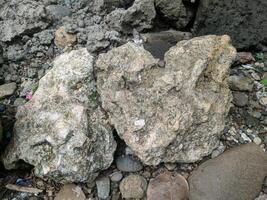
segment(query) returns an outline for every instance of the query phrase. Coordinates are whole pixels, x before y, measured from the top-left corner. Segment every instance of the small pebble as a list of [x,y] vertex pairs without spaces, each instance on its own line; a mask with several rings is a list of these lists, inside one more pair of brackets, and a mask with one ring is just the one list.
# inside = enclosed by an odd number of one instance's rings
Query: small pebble
[[110,189],[110,181],[109,177],[102,177],[100,178],[99,178],[96,180],[97,192],[99,198],[102,199],[107,199],[109,197]]
[[128,199],[132,199],[130,198],[136,199],[140,199],[144,197],[145,192],[147,188],[147,182],[145,178],[139,175],[129,175],[122,180],[120,184],[120,191],[122,195],[123,198]]
[[121,156],[116,159],[116,165],[119,170],[125,172],[137,172],[143,169],[143,167],[140,161],[139,161],[135,159],[131,156],[127,155],[123,156]]
[[254,143],[258,145],[260,145],[262,142],[261,138],[257,137],[256,136],[253,140]]
[[112,172],[114,173],[110,174],[110,178],[112,182],[119,182],[123,177],[122,173],[118,171],[116,172]]

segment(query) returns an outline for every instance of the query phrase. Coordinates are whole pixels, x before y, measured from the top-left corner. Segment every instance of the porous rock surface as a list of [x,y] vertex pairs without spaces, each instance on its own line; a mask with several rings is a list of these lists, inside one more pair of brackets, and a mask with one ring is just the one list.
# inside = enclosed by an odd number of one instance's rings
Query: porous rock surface
[[195,21],[194,28],[195,35],[218,34],[228,34],[233,41],[233,45],[238,48],[242,49],[243,48],[255,47],[261,43],[266,44],[267,16],[266,14],[267,10],[267,0],[200,0],[197,16]]
[[31,101],[20,107],[16,116],[17,120],[15,124],[13,140],[6,150],[4,157],[4,164],[7,169],[11,169],[16,167],[16,162],[22,160],[34,166],[35,174],[40,177],[48,177],[58,182],[82,182],[94,179],[98,171],[107,168],[113,160],[113,154],[116,148],[116,144],[113,138],[111,127],[108,124],[105,115],[98,106],[98,98],[95,89],[95,83],[93,77],[93,58],[86,49],[80,49],[63,54],[56,58],[53,68],[40,80],[38,88]]
[[232,97],[226,81],[228,69],[236,55],[236,51],[231,45],[229,36],[216,36],[212,35],[179,42],[164,55],[166,64],[164,68],[158,66],[158,61],[147,51],[133,43],[128,43],[112,50],[105,54],[100,55],[96,63],[97,73],[97,86],[101,99],[103,108],[107,111],[111,122],[115,127],[119,135],[126,143],[145,164],[156,165],[162,162],[194,162],[209,154],[219,143],[218,139],[224,127],[225,117],[227,115]]

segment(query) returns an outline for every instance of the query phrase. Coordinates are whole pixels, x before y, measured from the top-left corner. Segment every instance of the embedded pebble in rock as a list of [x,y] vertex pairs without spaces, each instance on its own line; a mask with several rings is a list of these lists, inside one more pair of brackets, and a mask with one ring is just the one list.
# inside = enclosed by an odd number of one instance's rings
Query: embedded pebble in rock
[[247,105],[248,103],[248,95],[246,93],[240,92],[233,92],[233,103],[237,106],[242,107]]
[[13,83],[9,83],[1,85],[0,86],[0,98],[3,98],[11,95],[15,92],[16,88],[17,88],[16,83],[12,82]]
[[253,140],[254,143],[258,145],[260,145],[262,142],[261,138],[257,137],[256,136]]
[[85,195],[80,187],[74,184],[66,184],[68,185],[64,185],[60,190],[59,193],[56,194],[55,199],[56,200],[86,200],[86,196]]
[[114,173],[110,174],[110,177],[111,181],[115,182],[119,182],[123,177],[122,173],[118,171],[119,172],[112,172]]
[[65,27],[61,26],[63,27],[60,27],[60,28],[56,30],[55,34],[55,38],[54,43],[55,41],[56,46],[63,48],[73,46],[76,42],[77,39],[75,34],[69,33],[66,32]]
[[243,91],[247,91],[251,92],[253,89],[253,80],[250,79],[250,78],[243,76],[241,76],[234,75],[229,77],[229,85],[232,90]]
[[225,126],[225,119],[230,108],[232,96],[227,84],[228,70],[236,56],[236,51],[231,44],[229,36],[216,36],[212,35],[180,41],[165,54],[165,68],[158,67],[159,60],[154,58],[150,53],[140,46],[130,42],[117,48],[114,48],[107,53],[101,54],[96,62],[97,86],[101,99],[103,108],[109,116],[110,121],[117,131],[119,135],[140,159],[147,165],[156,165],[162,162],[184,162],[189,163],[197,161],[210,154],[219,144],[219,138]]
[[129,175],[122,180],[119,187],[122,195],[122,198],[129,199],[131,198],[136,199],[140,199],[144,197],[146,189],[147,189],[147,182],[145,178],[139,175]]
[[141,170],[142,170],[143,167],[141,162],[136,159],[135,160],[132,156],[126,155],[125,156],[121,156],[116,159],[116,163],[117,169],[121,170],[119,171],[128,172],[137,172]]
[[9,169],[17,168],[17,163],[21,160],[34,166],[35,175],[42,178],[49,178],[57,182],[65,183],[72,182],[86,182],[94,180],[100,171],[108,168],[113,161],[113,154],[116,148],[116,143],[113,137],[112,129],[105,114],[98,105],[98,97],[96,93],[95,83],[93,75],[93,56],[84,48],[62,54],[55,59],[53,63],[53,68],[39,81],[39,85],[31,100],[22,106],[18,107],[13,137],[3,156],[3,161],[6,168]]
[[98,178],[96,181],[97,190],[97,194],[100,199],[107,199],[109,197],[110,189],[110,181],[109,177],[100,177],[102,178]]
[[207,161],[202,164],[194,171],[189,179],[190,191],[190,200],[230,200],[251,200],[255,198],[259,195],[264,179],[267,174],[267,155],[258,145],[252,143],[243,145],[230,149],[216,158]]
[[189,187],[187,182],[185,178],[179,174],[175,173],[165,172],[152,179],[151,179],[148,185],[147,194],[147,200],[187,200],[189,195]]

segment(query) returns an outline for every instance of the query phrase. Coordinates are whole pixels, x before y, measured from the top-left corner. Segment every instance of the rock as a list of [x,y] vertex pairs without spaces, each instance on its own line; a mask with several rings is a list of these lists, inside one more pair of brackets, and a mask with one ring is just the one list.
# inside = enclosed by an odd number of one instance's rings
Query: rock
[[262,142],[261,138],[257,137],[256,136],[253,140],[253,141],[256,145],[260,145]]
[[109,177],[102,177],[96,180],[97,191],[97,194],[100,199],[107,199],[109,197],[110,189],[110,181]]
[[1,144],[3,137],[3,129],[1,121],[0,122],[0,144]]
[[248,95],[242,92],[234,92],[233,95],[233,103],[237,106],[242,107],[247,105],[248,103]]
[[253,53],[247,52],[238,52],[237,55],[237,61],[242,64],[245,64],[250,63],[255,61],[255,59],[252,54]]
[[182,0],[176,0],[172,1],[168,0],[155,0],[155,5],[157,9],[161,14],[162,16],[171,22],[173,21],[176,26],[176,27],[178,30],[184,28],[188,24],[191,19],[192,15],[188,12]]
[[144,163],[150,165],[156,165],[162,162],[194,162],[211,153],[219,144],[218,138],[224,128],[224,121],[230,107],[231,94],[226,81],[228,69],[236,55],[236,51],[230,44],[229,36],[206,36],[179,42],[165,54],[165,68],[157,67],[158,60],[141,47],[133,43],[128,43],[112,50],[105,54],[101,54],[96,62],[98,91],[101,97],[103,107],[109,116],[111,124],[116,128],[118,134]]
[[267,106],[267,97],[266,96],[262,96],[264,97],[261,97],[259,101],[262,106]]
[[59,193],[56,194],[55,200],[86,200],[86,196],[85,195],[80,187],[74,184],[66,184],[68,185],[64,185],[60,190]]
[[176,168],[176,164],[174,163],[165,163],[164,166],[170,171],[174,170]]
[[138,175],[129,175],[122,180],[120,184],[120,191],[122,195],[122,198],[129,199],[133,198],[136,199],[142,199],[145,194],[145,193],[147,186],[147,181],[142,176]]
[[132,157],[133,156],[124,155],[126,156],[121,156],[116,159],[116,165],[119,170],[123,172],[137,172],[141,170],[142,170],[143,166],[142,166],[141,162],[140,162]]
[[14,106],[18,107],[19,106],[24,105],[27,101],[25,99],[21,98],[17,98],[14,102]]
[[2,98],[12,95],[15,91],[17,87],[15,82],[10,82],[12,83],[8,83],[6,84],[0,85],[0,98]]
[[52,20],[59,20],[66,16],[69,16],[71,13],[70,9],[68,7],[60,5],[50,5],[46,7],[46,10],[48,14]]
[[177,31],[171,30],[166,31],[156,32],[143,34],[141,35],[144,40],[144,48],[152,54],[155,58],[160,58],[158,59],[164,60],[164,55],[172,46],[176,45],[176,43],[182,40],[187,40],[191,38],[191,33]]
[[234,75],[229,77],[229,83],[230,89],[240,91],[247,91],[251,92],[253,89],[253,80],[252,80],[249,78],[244,76],[240,76]]
[[261,194],[260,196],[255,199],[256,200],[266,200],[267,199],[267,195],[265,194]]
[[255,46],[264,41],[267,37],[265,33],[267,29],[267,17],[265,13],[267,12],[267,1],[263,0],[253,1],[255,0],[230,0],[226,1],[218,0],[200,0],[200,2],[194,26],[194,31],[195,35],[201,35],[214,34],[218,35],[225,34],[229,35],[233,41],[234,46],[240,49],[247,49],[250,47]]
[[33,33],[37,30],[46,28],[49,24],[45,19],[45,8],[41,1],[23,0],[19,0],[15,1],[5,1],[2,5],[0,9],[0,19],[1,17],[0,25],[1,29],[0,30],[0,40],[4,42],[9,42],[14,38],[29,33]]
[[63,48],[67,47],[72,46],[75,44],[77,39],[75,34],[67,33],[65,29],[65,26],[64,28],[63,26],[58,29],[57,30],[55,33],[55,38],[54,43],[55,41],[56,46]]
[[189,195],[189,187],[187,182],[184,177],[179,174],[175,173],[165,172],[156,177],[156,178],[150,180],[148,187],[147,194],[147,200],[187,200]]
[[84,182],[91,181],[98,175],[98,171],[108,168],[113,160],[113,154],[116,148],[116,144],[113,138],[112,129],[108,124],[107,120],[104,113],[98,105],[98,97],[93,76],[93,57],[88,53],[86,49],[82,49],[63,54],[55,59],[52,69],[39,81],[39,85],[31,100],[24,105],[19,107],[16,117],[17,120],[14,127],[14,136],[3,157],[5,167],[8,169],[16,168],[16,164],[20,159],[34,166],[35,175],[42,178],[47,177],[52,179],[57,182]]
[[256,198],[261,190],[262,184],[267,173],[267,155],[260,147],[252,143],[250,144],[242,145],[229,150],[218,157],[207,161],[200,165],[197,170],[195,170],[189,179],[190,191],[190,200],[230,200],[250,200]]
[[123,177],[122,173],[118,171],[113,173],[110,175],[110,178],[113,183],[114,182],[119,182]]

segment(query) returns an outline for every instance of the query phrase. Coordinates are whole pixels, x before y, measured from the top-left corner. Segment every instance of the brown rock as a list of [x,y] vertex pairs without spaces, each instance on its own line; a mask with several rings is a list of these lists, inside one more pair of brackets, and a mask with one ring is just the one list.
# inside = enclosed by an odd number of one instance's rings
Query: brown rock
[[187,200],[189,195],[189,187],[187,182],[184,177],[176,173],[165,172],[152,179],[149,183],[147,193],[147,200]]
[[249,52],[238,52],[237,55],[237,61],[243,64],[250,63],[255,61],[255,59],[251,53]]
[[55,33],[55,38],[54,43],[55,41],[56,46],[63,48],[67,47],[72,46],[76,43],[77,38],[75,34],[71,34],[66,32],[65,27],[64,28],[63,26],[58,29],[57,30]]
[[86,197],[81,188],[78,186],[74,184],[66,184],[68,185],[64,185],[56,196],[55,199],[56,200],[85,200],[86,198]]
[[190,200],[251,200],[255,198],[259,195],[264,179],[267,174],[267,154],[257,145],[252,143],[250,144],[242,145],[227,151],[217,158],[209,160],[201,165],[199,167],[192,175],[189,179],[190,191]]

